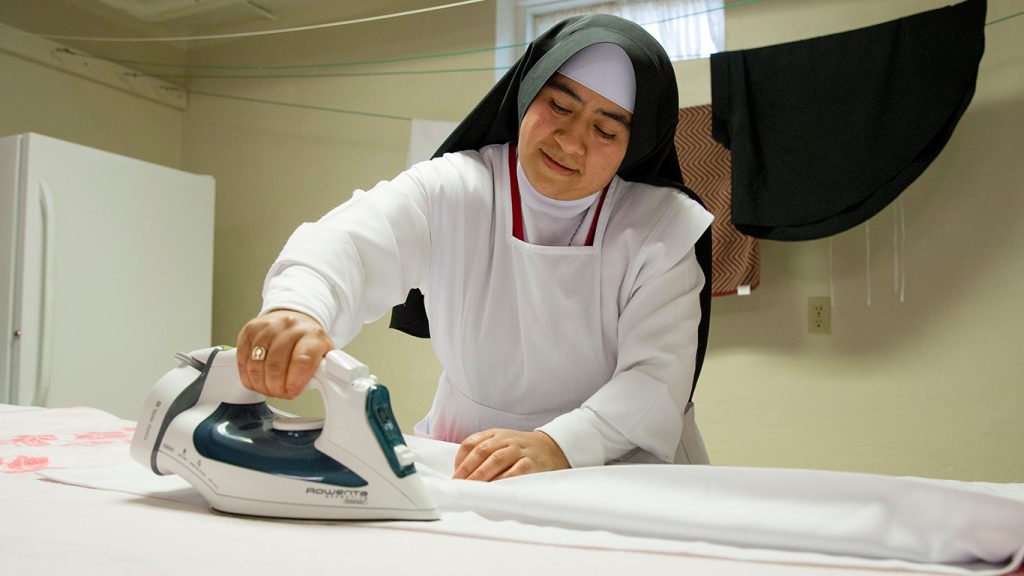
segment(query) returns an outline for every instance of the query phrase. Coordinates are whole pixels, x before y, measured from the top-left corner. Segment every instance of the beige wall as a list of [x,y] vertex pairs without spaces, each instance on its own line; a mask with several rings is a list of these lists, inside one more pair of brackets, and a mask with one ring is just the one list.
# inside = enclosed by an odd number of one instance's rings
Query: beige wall
[[0,51],[0,136],[31,131],[172,167],[179,167],[182,148],[182,127],[183,111],[136,96],[122,90],[50,67],[9,52]]
[[158,87],[167,83],[127,79],[121,74],[130,70],[111,63],[56,53],[55,48],[64,47],[87,52],[100,49],[108,58],[164,62],[181,62],[185,55],[179,43],[107,43],[73,42],[61,44],[22,32],[27,29],[55,34],[82,34],[82,30],[89,30],[88,35],[133,36],[139,33],[129,22],[105,19],[72,3],[46,2],[11,2],[0,0],[0,136],[31,131],[172,167],[179,168],[182,154],[183,109],[170,104],[175,99],[164,97]]
[[[720,464],[820,468],[996,481],[1024,481],[1024,391],[1018,327],[1024,314],[1014,290],[1024,274],[1024,162],[1024,45],[1017,40],[1024,18],[990,26],[976,96],[949,144],[930,169],[901,196],[906,227],[905,300],[893,293],[893,229],[896,211],[892,206],[870,221],[870,268],[867,263],[867,227],[863,225],[826,241],[762,244],[762,285],[752,296],[715,299],[710,350],[696,398],[699,418],[713,461]],[[260,285],[265,271],[293,228],[402,168],[405,158],[409,123],[193,95],[184,114],[0,53],[0,133],[39,131],[214,176],[218,179],[214,338],[229,344],[245,320],[258,311]],[[452,11],[316,33],[198,46],[188,53],[192,62],[266,64],[351,61],[470,49],[494,45],[493,7],[486,3]],[[428,119],[459,120],[491,85],[492,74],[483,72],[419,76],[195,81],[192,89],[247,97]],[[941,6],[940,0],[771,0],[727,11],[729,48],[759,46],[845,30]],[[389,385],[401,424],[407,430],[427,409],[438,370],[428,344],[385,329],[383,320],[369,327],[348,347]],[[709,102],[708,61],[677,63],[682,106]],[[827,295],[835,291],[832,336],[806,334],[806,298]],[[450,59],[390,65],[393,70],[491,66],[489,53]],[[989,0],[989,21],[1019,11],[1014,0]],[[317,410],[315,399],[303,397],[296,409]]]
[[[301,222],[315,219],[351,196],[353,189],[366,188],[401,171],[405,167],[410,122],[244,102],[193,95],[185,117],[184,162],[188,170],[216,173],[218,183],[215,268],[214,338],[219,342],[233,343],[239,328],[260,309],[260,292],[265,273],[289,235]],[[203,46],[189,52],[192,62],[206,64],[278,65],[292,63],[332,63],[399,58],[410,55],[471,50],[494,45],[494,22],[488,2],[453,10],[335,30]],[[191,84],[196,91],[413,118],[458,121],[493,84],[493,71],[421,75],[247,80],[204,79]],[[396,414],[406,431],[427,411],[440,370],[427,341],[415,339],[387,329],[387,318],[367,327],[346,349],[366,363],[391,390]],[[397,63],[385,66],[302,69],[307,74],[493,67],[493,52],[460,57]],[[309,393],[293,403],[281,402],[284,407],[303,413],[320,411],[318,396]]]
[[[901,197],[906,225],[905,299],[894,292],[893,236],[897,213],[894,204],[866,224],[827,240],[798,243],[762,242],[762,287],[751,296],[715,299],[710,350],[696,399],[703,432],[714,462],[725,464],[822,468],[993,481],[1024,481],[1024,435],[1021,336],[1024,309],[1014,288],[1024,277],[1024,137],[1024,43],[1019,42],[1022,21],[1014,20],[986,28],[987,44],[974,99],[948,145],[931,167]],[[755,47],[859,27],[944,5],[944,1],[839,1],[773,0],[728,12],[728,47]],[[832,336],[806,334],[806,298],[830,294],[830,282],[835,295]],[[1020,11],[1012,0],[990,0],[988,21]]]

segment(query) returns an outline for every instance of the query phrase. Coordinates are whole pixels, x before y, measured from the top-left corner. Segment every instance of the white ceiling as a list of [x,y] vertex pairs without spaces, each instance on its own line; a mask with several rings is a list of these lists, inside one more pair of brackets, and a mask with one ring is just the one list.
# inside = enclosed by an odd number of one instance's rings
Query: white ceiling
[[248,0],[96,0],[98,3],[143,21],[150,22],[185,21],[206,22],[259,17],[269,19],[277,19],[276,13],[270,8],[275,0],[266,0],[259,2]]

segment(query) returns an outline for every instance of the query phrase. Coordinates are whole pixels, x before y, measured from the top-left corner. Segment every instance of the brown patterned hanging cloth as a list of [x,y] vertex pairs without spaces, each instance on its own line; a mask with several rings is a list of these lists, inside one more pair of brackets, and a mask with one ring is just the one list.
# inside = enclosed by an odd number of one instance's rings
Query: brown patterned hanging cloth
[[755,238],[742,233],[733,226],[731,215],[731,152],[712,138],[711,127],[712,106],[708,104],[680,109],[678,123],[674,139],[680,168],[687,186],[695,191],[715,217],[712,226],[712,297],[749,293],[759,285],[760,275],[759,241]]

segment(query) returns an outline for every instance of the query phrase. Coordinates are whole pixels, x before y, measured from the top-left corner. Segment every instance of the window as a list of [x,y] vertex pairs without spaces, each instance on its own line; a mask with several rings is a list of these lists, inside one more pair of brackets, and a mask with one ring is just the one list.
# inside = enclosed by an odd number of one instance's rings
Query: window
[[724,49],[724,0],[499,0],[497,7],[497,39],[496,64],[499,68],[498,77],[522,54],[523,48],[500,48],[530,41],[558,22],[570,16],[588,13],[607,13],[617,15],[639,24],[661,43],[672,60],[681,60],[706,57]]

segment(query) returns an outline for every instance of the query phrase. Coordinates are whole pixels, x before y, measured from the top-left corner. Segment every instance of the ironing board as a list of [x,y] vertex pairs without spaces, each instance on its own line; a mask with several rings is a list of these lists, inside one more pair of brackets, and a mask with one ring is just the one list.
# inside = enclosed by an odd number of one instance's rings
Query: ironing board
[[[719,574],[868,574],[893,573],[1006,574],[1019,570],[1023,548],[1001,565],[934,565],[796,551],[731,546],[699,541],[671,542],[658,538],[630,537],[604,530],[575,528],[569,521],[544,524],[521,518],[485,517],[470,510],[447,509],[439,522],[295,522],[234,517],[211,512],[195,491],[175,478],[136,474],[143,469],[129,459],[128,447],[135,424],[91,408],[45,409],[0,405],[0,572],[12,574],[155,574],[159,573],[220,574],[231,571],[310,573],[335,572],[446,574],[485,570],[491,574],[556,573],[571,571]],[[1024,485],[983,485],[983,489],[1012,503],[1024,498]],[[414,450],[446,456],[452,447],[411,442]],[[466,502],[486,495],[484,484],[466,483]],[[145,487],[137,482],[141,476],[155,482]]]

